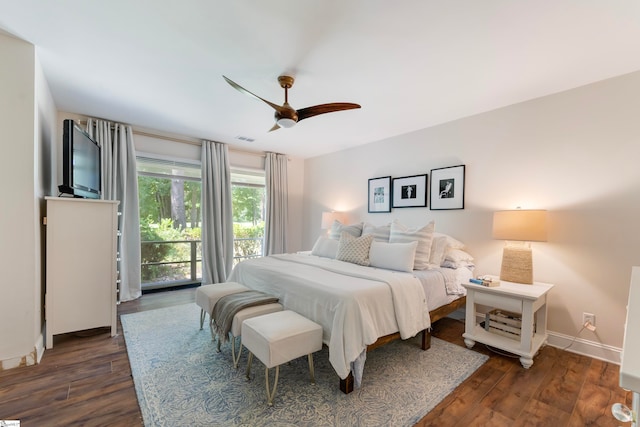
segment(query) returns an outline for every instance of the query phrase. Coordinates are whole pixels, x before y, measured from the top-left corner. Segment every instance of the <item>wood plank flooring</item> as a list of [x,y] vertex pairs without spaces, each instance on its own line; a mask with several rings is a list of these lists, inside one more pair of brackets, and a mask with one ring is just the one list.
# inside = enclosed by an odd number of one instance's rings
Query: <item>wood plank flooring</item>
[[[614,426],[620,425],[611,415],[610,408],[613,403],[626,401],[630,405],[631,396],[618,386],[619,366],[546,346],[542,349],[529,370],[522,369],[518,359],[494,353],[477,343],[474,350],[490,355],[490,360],[420,421],[417,426]],[[22,427],[57,426],[142,426],[142,419],[136,396],[120,322],[118,320],[118,336],[111,338],[108,329],[99,329],[81,333],[56,336],[53,349],[46,351],[39,365],[0,372],[0,419],[19,419]],[[195,293],[194,288],[176,291],[146,294],[140,300],[119,304],[118,313],[124,314],[193,302]],[[464,347],[462,336],[464,326],[461,321],[445,318],[435,324],[433,335]]]

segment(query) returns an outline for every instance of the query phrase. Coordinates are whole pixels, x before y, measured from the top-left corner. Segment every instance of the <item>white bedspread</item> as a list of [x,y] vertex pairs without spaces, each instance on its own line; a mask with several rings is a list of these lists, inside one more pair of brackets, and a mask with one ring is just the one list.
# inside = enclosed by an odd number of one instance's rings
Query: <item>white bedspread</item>
[[345,379],[351,370],[350,365],[366,348],[380,337],[399,331],[403,339],[409,338],[430,326],[429,312],[423,287],[419,280],[412,274],[365,267],[330,259],[298,254],[287,254],[259,258],[242,262],[236,266],[228,280],[242,283],[249,287],[278,297],[285,308],[293,310],[318,323],[323,327],[323,339],[329,348],[330,362],[340,377]]

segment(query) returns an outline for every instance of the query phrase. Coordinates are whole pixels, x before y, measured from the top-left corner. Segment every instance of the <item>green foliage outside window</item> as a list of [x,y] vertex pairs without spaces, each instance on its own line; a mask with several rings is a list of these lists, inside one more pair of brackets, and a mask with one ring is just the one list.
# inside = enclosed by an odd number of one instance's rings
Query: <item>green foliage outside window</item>
[[264,194],[264,188],[234,186],[232,189],[232,197],[233,215],[234,223],[239,222],[250,222],[255,227],[263,217],[262,213]]
[[153,222],[158,223],[167,218],[171,218],[175,228],[199,228],[201,217],[200,210],[201,182],[181,179],[160,178],[152,176],[138,175],[140,218],[148,218]]
[[[148,283],[190,279],[190,263],[179,263],[191,260],[191,241],[197,241],[197,259],[201,259],[201,212],[200,208],[201,182],[179,178],[163,178],[155,176],[140,174],[138,178],[139,194],[142,266],[142,283]],[[232,197],[234,244],[234,257],[236,261],[258,256],[262,256],[262,239],[264,235],[264,187],[233,185],[232,190]],[[183,243],[160,243],[168,241],[188,241]],[[202,266],[198,261],[198,269]]]
[[[191,242],[175,243],[161,243],[176,241],[199,241],[201,237],[201,227],[184,229],[175,227],[171,218],[166,218],[157,223],[148,217],[141,221],[141,256],[143,267],[141,273],[143,282],[167,281],[188,279],[190,275],[190,265],[186,263],[177,263],[191,260]],[[153,265],[153,263],[170,263],[175,262],[177,264],[167,264]],[[200,243],[197,242],[198,254],[200,253]]]
[[233,227],[234,239],[234,257],[240,261],[247,258],[262,256],[262,239],[264,235],[264,222],[260,222],[257,226],[249,226],[237,223],[234,223]]

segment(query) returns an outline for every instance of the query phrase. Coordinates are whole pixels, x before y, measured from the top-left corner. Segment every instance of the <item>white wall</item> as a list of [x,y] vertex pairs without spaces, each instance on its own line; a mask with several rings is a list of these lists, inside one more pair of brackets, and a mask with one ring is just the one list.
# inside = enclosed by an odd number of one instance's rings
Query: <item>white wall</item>
[[2,238],[0,245],[0,355],[1,370],[21,365],[34,364],[42,353],[43,304],[42,255],[44,250],[43,233],[40,223],[42,204],[41,200],[47,189],[47,179],[43,172],[47,149],[51,142],[53,102],[37,61],[34,46],[28,43],[0,33],[0,55],[3,59],[3,64],[0,68],[0,129],[2,133],[2,147],[4,155],[0,157],[0,180],[4,183],[3,204],[0,210],[0,221],[3,225]]
[[[322,210],[349,210],[350,219],[382,224],[397,218],[411,226],[420,226],[434,218],[437,230],[448,233],[467,243],[468,249],[476,258],[478,274],[499,274],[503,242],[491,240],[492,213],[496,210],[522,208],[549,209],[549,242],[533,243],[535,280],[554,283],[549,311],[549,328],[559,337],[575,336],[581,326],[582,312],[596,314],[597,332],[582,331],[580,337],[598,347],[594,356],[608,359],[622,344],[631,267],[640,263],[640,169],[637,164],[640,154],[640,96],[640,71],[572,90],[336,153],[307,160],[305,164],[305,221],[303,247],[310,248],[318,235]],[[432,168],[466,164],[465,210],[432,211],[427,208],[394,209],[391,213],[367,214],[367,179],[382,176],[398,177],[428,173]]]
[[40,360],[44,351],[45,323],[44,301],[45,291],[46,228],[42,223],[42,219],[46,214],[46,204],[44,197],[56,194],[56,187],[54,183],[54,171],[52,166],[58,160],[54,153],[57,139],[57,110],[47,82],[44,76],[39,60],[36,55],[35,80],[36,109],[35,130],[36,134],[35,139],[34,165],[35,169],[34,192],[34,215],[35,245],[36,249],[34,263],[35,280],[34,285],[34,335],[36,339],[37,360]]

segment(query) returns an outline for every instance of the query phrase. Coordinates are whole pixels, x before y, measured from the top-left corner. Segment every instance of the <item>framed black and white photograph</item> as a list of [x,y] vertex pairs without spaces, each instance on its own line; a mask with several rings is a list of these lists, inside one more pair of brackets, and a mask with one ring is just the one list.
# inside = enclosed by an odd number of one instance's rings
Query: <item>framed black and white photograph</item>
[[435,169],[431,169],[430,210],[464,209],[465,166],[466,165],[459,165],[450,167]]
[[414,207],[427,207],[427,185],[428,177],[427,173],[422,175],[418,175],[396,178],[393,179],[392,191],[393,197],[393,208]]
[[374,178],[368,180],[368,213],[387,212],[391,212],[391,199],[392,195],[391,180],[391,176]]

